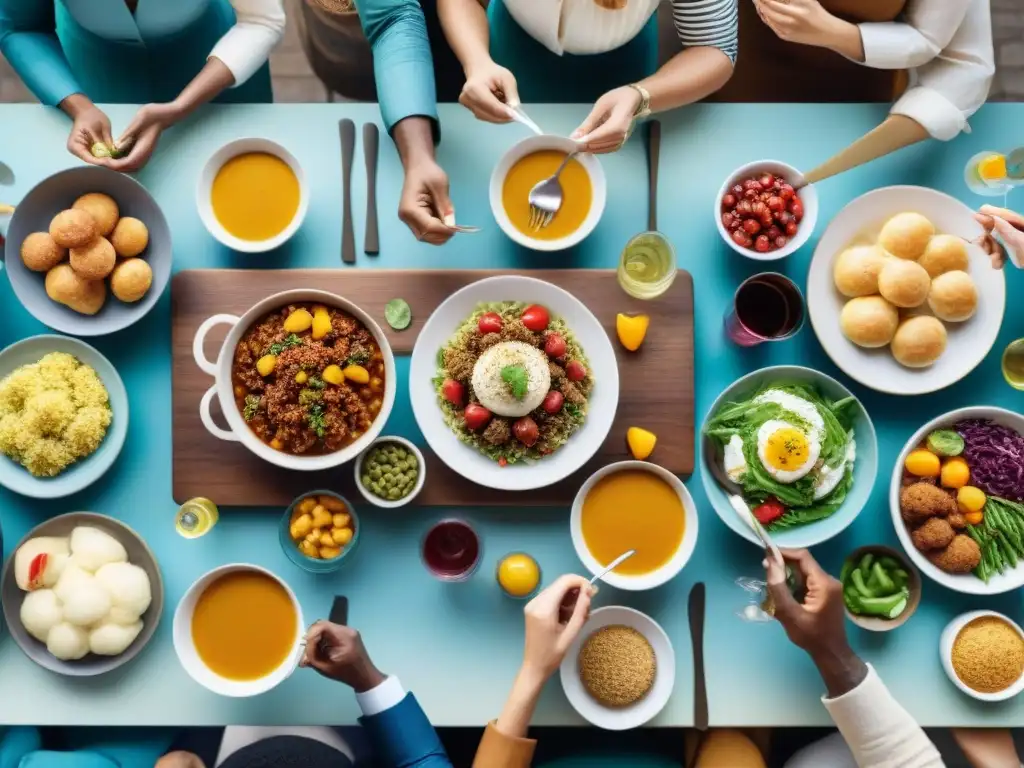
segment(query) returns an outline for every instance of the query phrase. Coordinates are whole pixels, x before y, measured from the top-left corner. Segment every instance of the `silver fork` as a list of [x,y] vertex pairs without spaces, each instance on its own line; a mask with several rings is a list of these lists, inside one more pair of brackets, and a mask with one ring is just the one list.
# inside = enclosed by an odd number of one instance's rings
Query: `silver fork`
[[553,175],[549,178],[540,182],[531,189],[528,198],[530,209],[529,227],[534,230],[542,229],[548,226],[562,205],[563,199],[563,193],[558,177],[567,164],[578,153],[574,151],[568,153]]

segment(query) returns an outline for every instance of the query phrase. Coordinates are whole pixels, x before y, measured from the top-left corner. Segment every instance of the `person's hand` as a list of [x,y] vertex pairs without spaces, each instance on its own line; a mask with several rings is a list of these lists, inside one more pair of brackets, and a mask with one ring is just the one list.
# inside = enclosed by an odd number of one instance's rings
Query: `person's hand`
[[972,766],[976,768],[1020,768],[1021,764],[1011,732],[1006,729],[972,729],[952,728],[952,733],[958,745]]
[[830,47],[832,33],[839,20],[821,6],[819,0],[755,0],[755,6],[762,20],[783,40],[800,44]]
[[104,157],[97,158],[92,153],[93,145],[99,143],[111,148],[115,145],[111,133],[111,125],[108,116],[88,99],[79,93],[66,99],[60,106],[72,117],[73,123],[67,144],[68,151],[85,162],[94,165],[109,165],[109,160]]
[[[525,627],[524,669],[546,680],[560,665],[569,647],[578,635],[589,615],[592,591],[587,578],[575,575],[563,575],[529,602],[524,609]],[[560,621],[561,606],[567,594],[574,589],[580,592],[571,615],[566,624]]]
[[519,99],[515,77],[509,70],[489,60],[466,69],[466,80],[458,101],[470,110],[479,119],[494,123],[506,123],[512,120],[509,110],[519,106]]
[[449,182],[446,173],[431,157],[424,156],[413,161],[407,166],[399,206],[399,217],[409,228],[417,239],[436,245],[444,244],[452,237],[455,211],[449,196]]
[[571,136],[577,143],[581,151],[597,154],[616,151],[624,145],[632,130],[636,110],[640,103],[641,97],[638,91],[628,86],[624,86],[609,91],[600,97],[587,117]]
[[184,751],[175,751],[162,756],[156,763],[154,768],[205,768],[205,764],[202,759],[193,753]]
[[350,686],[358,694],[372,689],[384,682],[385,676],[375,667],[366,650],[358,631],[346,626],[342,626],[319,620],[308,630],[304,655],[300,663],[300,667],[311,667],[324,676]]
[[[1008,209],[985,205],[973,217],[985,228],[985,233],[975,241],[991,258],[993,267],[997,269],[1002,268],[1007,258],[1006,248],[1012,249],[1015,261],[1019,264],[1024,264],[1024,232],[1015,227],[1024,228],[1024,216]],[[993,235],[998,234],[1002,240],[1002,245]]]
[[164,130],[172,125],[179,119],[180,111],[172,104],[154,104],[141,107],[118,141],[116,146],[127,151],[126,155],[118,159],[112,159],[109,164],[112,169],[124,172],[134,172],[140,170],[150,159]]
[[823,570],[807,550],[781,550],[788,565],[802,577],[806,591],[803,602],[799,602],[794,598],[787,583],[785,570],[770,553],[767,558],[767,579],[769,592],[775,605],[775,617],[782,625],[791,641],[811,655],[843,649],[847,646],[844,622],[844,608],[841,583]]

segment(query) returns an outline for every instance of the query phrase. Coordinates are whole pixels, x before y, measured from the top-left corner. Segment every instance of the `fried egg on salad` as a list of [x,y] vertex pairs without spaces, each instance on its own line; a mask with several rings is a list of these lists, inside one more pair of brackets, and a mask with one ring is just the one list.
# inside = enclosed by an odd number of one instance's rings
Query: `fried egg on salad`
[[810,473],[815,467],[820,457],[821,445],[820,439],[813,431],[784,420],[770,419],[761,425],[757,433],[757,446],[758,456],[764,469],[778,482],[788,484],[796,482]]

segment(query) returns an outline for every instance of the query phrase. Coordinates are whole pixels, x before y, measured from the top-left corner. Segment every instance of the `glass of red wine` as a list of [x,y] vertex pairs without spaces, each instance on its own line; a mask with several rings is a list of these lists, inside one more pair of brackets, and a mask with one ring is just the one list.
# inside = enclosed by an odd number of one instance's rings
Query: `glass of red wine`
[[762,273],[750,277],[741,284],[735,293],[733,308],[725,319],[725,333],[732,341],[741,346],[754,346],[763,342],[788,339],[797,333],[803,325],[805,315],[803,295],[793,281],[780,273]]
[[478,568],[481,560],[481,542],[475,530],[464,520],[451,518],[440,521],[429,530],[423,540],[422,547],[422,558],[425,566],[435,578],[444,581],[455,582],[467,580]]

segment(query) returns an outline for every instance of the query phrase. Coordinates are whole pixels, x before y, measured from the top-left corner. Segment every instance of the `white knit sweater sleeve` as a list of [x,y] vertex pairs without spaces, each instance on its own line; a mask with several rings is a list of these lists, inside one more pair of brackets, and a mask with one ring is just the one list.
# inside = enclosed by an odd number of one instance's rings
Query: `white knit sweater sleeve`
[[738,47],[738,0],[672,0],[672,10],[674,23],[677,33],[684,48],[704,46],[719,48],[734,62],[736,58]]
[[856,688],[834,699],[822,699],[825,706],[851,750],[860,768],[941,768],[945,765],[938,751],[923,730],[890,693],[873,668],[868,664],[868,675]]
[[283,37],[286,21],[282,0],[230,0],[236,14],[236,24],[224,34],[209,55],[217,58],[225,64],[235,77],[235,88],[247,81],[267,61],[272,50]]

